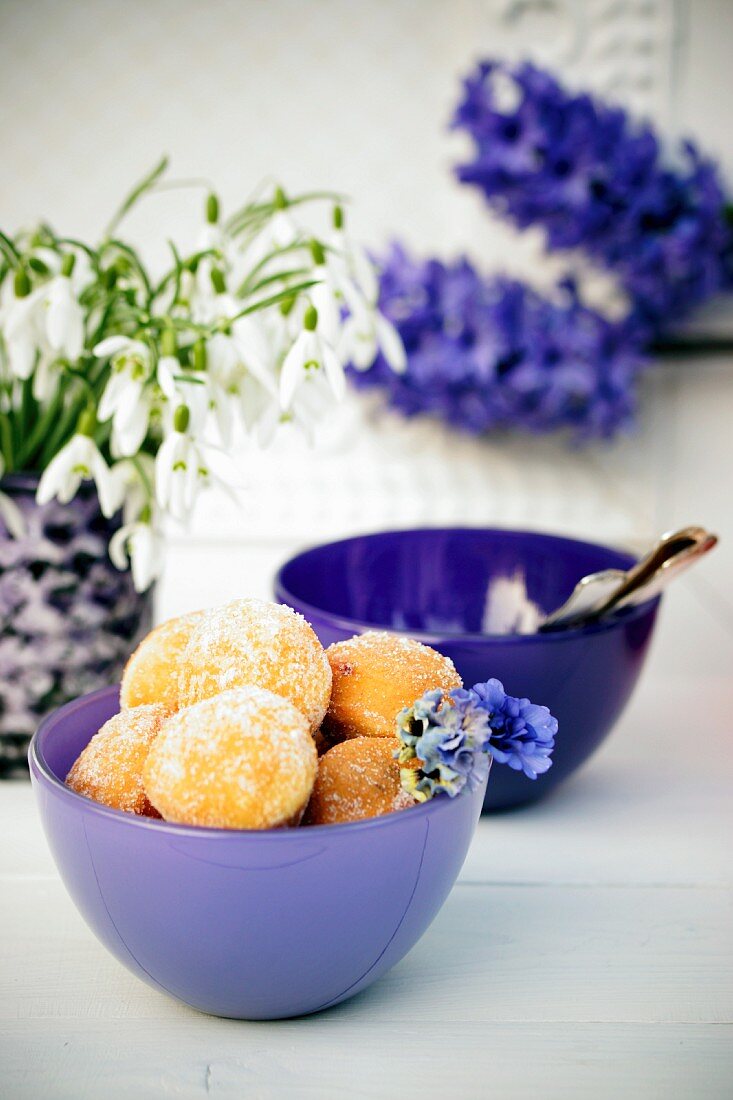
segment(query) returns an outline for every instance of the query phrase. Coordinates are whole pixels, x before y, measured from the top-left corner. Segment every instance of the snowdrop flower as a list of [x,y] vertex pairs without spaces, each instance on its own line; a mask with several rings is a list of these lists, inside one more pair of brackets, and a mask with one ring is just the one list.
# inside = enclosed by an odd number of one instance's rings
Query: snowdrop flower
[[[194,426],[203,429],[210,403],[211,380],[205,370],[205,349],[201,341],[194,346],[194,369],[184,368],[175,354],[175,335],[169,331],[164,331],[161,343],[162,354],[158,361],[156,372],[157,381],[170,409],[174,411],[180,404],[188,405]],[[203,355],[203,362],[198,361]]]
[[314,264],[310,277],[317,281],[307,294],[318,315],[320,332],[331,346],[336,346],[341,328],[341,315],[338,301],[344,297],[338,274],[333,270],[333,266],[327,262],[326,253],[321,243],[315,240],[311,242],[311,253]]
[[289,247],[301,238],[301,233],[297,224],[290,213],[288,201],[282,189],[279,187],[275,189],[274,202],[275,210],[259,231],[245,246],[241,254],[240,261],[245,270],[252,270],[259,262],[272,253]]
[[66,254],[63,259],[60,273],[43,286],[42,300],[46,311],[45,322],[45,330],[49,345],[57,355],[61,355],[73,361],[79,358],[82,351],[84,342],[84,313],[77,299],[71,278],[75,259],[74,254]]
[[[17,504],[5,493],[0,490],[0,518],[13,538],[22,538],[26,533],[26,527],[23,515]],[[1,481],[5,471],[5,459],[0,453],[0,479]]]
[[272,350],[259,320],[251,316],[236,317],[242,306],[234,297],[226,293],[219,293],[212,302],[213,322],[220,327],[206,342],[206,359],[208,371],[210,400],[222,440],[227,444],[230,440],[233,407],[238,407],[240,415],[246,427],[251,423],[250,407],[252,396],[260,390],[274,398],[277,393],[277,383],[272,365]]
[[149,515],[136,521],[125,524],[111,537],[109,548],[109,556],[118,570],[125,571],[129,565],[132,571],[133,583],[138,592],[145,591],[161,573],[163,561],[162,543],[159,536],[153,527]]
[[156,499],[160,508],[169,512],[176,520],[184,521],[192,509],[200,488],[211,480],[211,473],[205,460],[202,449],[189,432],[190,424],[190,411],[186,405],[180,405],[174,412],[173,429],[167,436],[157,452],[155,464]]
[[43,287],[32,290],[29,276],[25,270],[21,268],[16,273],[14,281],[14,294],[5,307],[2,325],[2,329],[9,367],[12,374],[22,381],[30,377],[35,366],[39,347],[42,347],[43,335],[39,323],[39,309],[43,291]]
[[407,363],[406,354],[402,340],[395,326],[376,309],[365,306],[353,308],[343,327],[338,350],[345,361],[351,362],[358,370],[365,370],[371,367],[380,351],[389,365],[395,373],[404,373]]
[[311,372],[323,371],[335,397],[339,400],[344,396],[346,386],[343,365],[331,346],[318,330],[318,311],[311,304],[306,310],[303,322],[303,328],[285,357],[280,376],[280,398],[283,408],[287,410],[291,405],[296,392]]
[[145,511],[149,509],[154,490],[154,458],[145,452],[141,452],[133,458],[125,458],[115,463],[110,471],[114,486],[114,491],[122,502],[123,524],[129,524],[139,519]]
[[123,336],[112,336],[97,344],[92,351],[99,358],[111,357],[112,371],[100,401],[97,415],[100,423],[112,419],[113,425],[112,443],[115,451],[122,456],[133,455],[139,450],[147,434],[152,403],[152,396],[146,388],[150,375],[150,349],[142,342]]
[[377,303],[379,291],[379,283],[375,267],[362,246],[349,235],[345,228],[343,210],[341,206],[335,206],[333,214],[334,230],[329,244],[332,257],[332,266],[336,278],[342,285],[344,293],[348,295],[348,283],[353,284],[366,301],[373,306]]
[[121,493],[102,455],[91,437],[94,413],[84,413],[80,419],[80,423],[76,433],[51,461],[43,473],[36,494],[37,503],[43,505],[56,497],[62,505],[68,503],[77,492],[82,481],[94,480],[103,514],[108,518],[114,515],[121,503]]
[[324,375],[320,373],[310,373],[299,387],[288,410],[284,412],[277,402],[270,402],[258,414],[257,441],[260,447],[264,448],[270,445],[279,427],[284,424],[291,424],[303,435],[310,446],[315,444],[317,431],[336,404],[336,399],[330,386]]

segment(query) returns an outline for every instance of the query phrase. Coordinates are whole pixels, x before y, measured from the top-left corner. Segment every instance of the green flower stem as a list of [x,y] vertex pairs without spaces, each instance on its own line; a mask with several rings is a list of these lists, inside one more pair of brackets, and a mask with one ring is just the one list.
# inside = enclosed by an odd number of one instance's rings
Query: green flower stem
[[40,445],[47,435],[53,424],[57,422],[58,416],[63,400],[63,393],[60,387],[51,402],[35,422],[33,427],[24,440],[17,456],[18,469],[33,468],[37,465],[33,460]]
[[8,413],[0,413],[0,447],[2,451],[6,472],[10,472],[14,470],[15,466],[14,459],[14,453],[10,417]]
[[88,404],[88,395],[82,392],[72,399],[67,407],[58,418],[56,427],[49,435],[45,444],[41,450],[40,466],[43,470],[61,448],[74,433],[80,416]]

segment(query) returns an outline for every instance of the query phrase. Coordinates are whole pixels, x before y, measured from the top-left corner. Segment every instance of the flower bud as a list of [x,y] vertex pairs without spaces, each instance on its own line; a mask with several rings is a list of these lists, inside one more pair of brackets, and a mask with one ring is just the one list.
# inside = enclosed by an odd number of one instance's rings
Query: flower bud
[[14,282],[14,290],[16,298],[25,298],[31,293],[31,281],[24,267],[19,267],[15,273]]
[[76,433],[83,436],[92,437],[97,425],[96,411],[92,406],[88,406],[80,415],[77,424]]
[[193,346],[193,365],[195,370],[200,371],[205,371],[207,367],[207,353],[205,341],[199,338]]
[[274,205],[277,210],[281,210],[286,209],[288,205],[288,201],[284,192],[280,186],[277,186],[274,195]]
[[183,266],[187,270],[192,274],[196,274],[198,267],[200,258],[197,256],[193,256],[186,261]]
[[336,204],[333,209],[333,225],[336,230],[341,230],[344,225],[344,212],[341,204]]
[[315,331],[318,320],[318,314],[317,310],[313,305],[309,305],[306,309],[303,322],[305,330],[310,331]]
[[102,281],[105,289],[109,290],[113,289],[117,281],[117,272],[113,265],[102,271]]
[[66,253],[63,257],[61,267],[61,276],[69,277],[73,272],[76,260],[76,256],[72,253]]
[[226,290],[225,278],[222,272],[219,268],[212,268],[210,275],[211,281],[214,291],[218,294],[224,294]]
[[325,261],[325,252],[323,247],[319,241],[313,238],[310,243],[310,250],[313,261],[316,266],[322,266]]
[[219,219],[219,202],[218,197],[212,193],[208,195],[206,202],[206,221],[210,224],[216,224]]
[[174,329],[169,327],[163,330],[161,338],[161,354],[166,357],[172,357],[176,355],[177,347],[176,335]]
[[185,433],[188,428],[190,420],[190,410],[185,404],[181,404],[176,408],[173,419],[174,431],[181,433]]
[[292,310],[295,302],[295,297],[291,295],[282,299],[279,305],[280,312],[283,317],[287,317]]
[[45,262],[38,257],[32,255],[28,260],[28,266],[37,274],[44,276],[49,274],[49,269]]

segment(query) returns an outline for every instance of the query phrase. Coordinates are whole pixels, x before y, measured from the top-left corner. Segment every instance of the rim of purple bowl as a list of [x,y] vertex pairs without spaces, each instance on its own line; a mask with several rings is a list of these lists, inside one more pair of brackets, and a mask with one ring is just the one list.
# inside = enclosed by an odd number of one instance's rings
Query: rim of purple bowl
[[273,581],[273,587],[276,598],[297,603],[307,619],[309,614],[327,619],[339,628],[349,629],[353,626],[368,630],[380,629],[407,635],[421,641],[440,640],[475,642],[487,641],[513,645],[526,645],[539,639],[555,643],[571,637],[588,636],[608,631],[642,616],[662,597],[658,595],[631,608],[627,608],[602,622],[539,634],[496,634],[480,632],[465,632],[447,629],[426,631],[396,629],[381,623],[340,615],[313,604],[293,593],[284,582],[283,574],[289,566],[313,551],[387,535],[416,534],[431,532],[446,534],[466,532],[507,533],[519,536],[534,536],[562,543],[609,551],[627,559],[632,563],[636,560],[630,552],[606,544],[538,531],[513,528],[461,527],[448,527],[394,528],[354,535],[324,543],[317,543],[305,547],[289,558],[278,568]]
[[[72,802],[81,802],[87,811],[113,818],[134,828],[150,829],[190,837],[224,838],[237,836],[258,839],[265,838],[282,841],[285,836],[304,837],[300,828],[234,829],[180,824],[120,811],[73,791],[52,771],[39,746],[48,726],[55,722],[62,713],[67,715],[86,706],[93,700],[117,690],[113,685],[81,696],[59,708],[41,722],[29,745],[28,756],[31,770],[35,769],[44,782],[57,789],[61,796]],[[303,827],[306,834],[332,834],[383,828],[395,823],[404,812],[425,817],[437,815],[455,799],[437,798],[408,808],[371,818],[351,822]],[[462,791],[456,798],[466,797],[470,792]]]

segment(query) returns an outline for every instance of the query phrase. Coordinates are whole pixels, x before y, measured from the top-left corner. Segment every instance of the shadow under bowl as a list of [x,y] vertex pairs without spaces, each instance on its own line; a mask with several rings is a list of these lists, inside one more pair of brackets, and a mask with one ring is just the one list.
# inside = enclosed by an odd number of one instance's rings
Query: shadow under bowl
[[367,534],[311,548],[291,558],[279,569],[274,584],[275,598],[305,615],[325,646],[371,629],[385,629],[411,635],[451,657],[467,687],[495,676],[511,694],[548,706],[560,724],[551,769],[534,781],[505,766],[494,766],[484,808],[490,812],[520,806],[541,799],[582,765],[612,729],[628,701],[644,664],[659,605],[659,597],[594,625],[549,634],[489,634],[481,632],[495,579],[523,577],[528,597],[546,614],[564,602],[583,575],[611,568],[627,570],[636,559],[613,548],[569,538],[527,531],[475,528],[428,528]]
[[179,826],[116,811],[74,793],[63,782],[74,760],[103,723],[119,709],[118,689],[109,687],[62,707],[42,724],[31,743],[29,755],[32,782],[46,835],[64,884],[91,929],[114,956],[143,981],[204,1012],[229,1018],[272,1019],[311,1013],[334,1005],[365,989],[403,957],[424,933],[448,896],[466,855],[481,810],[484,788],[370,820],[342,825],[261,831],[240,831]]

